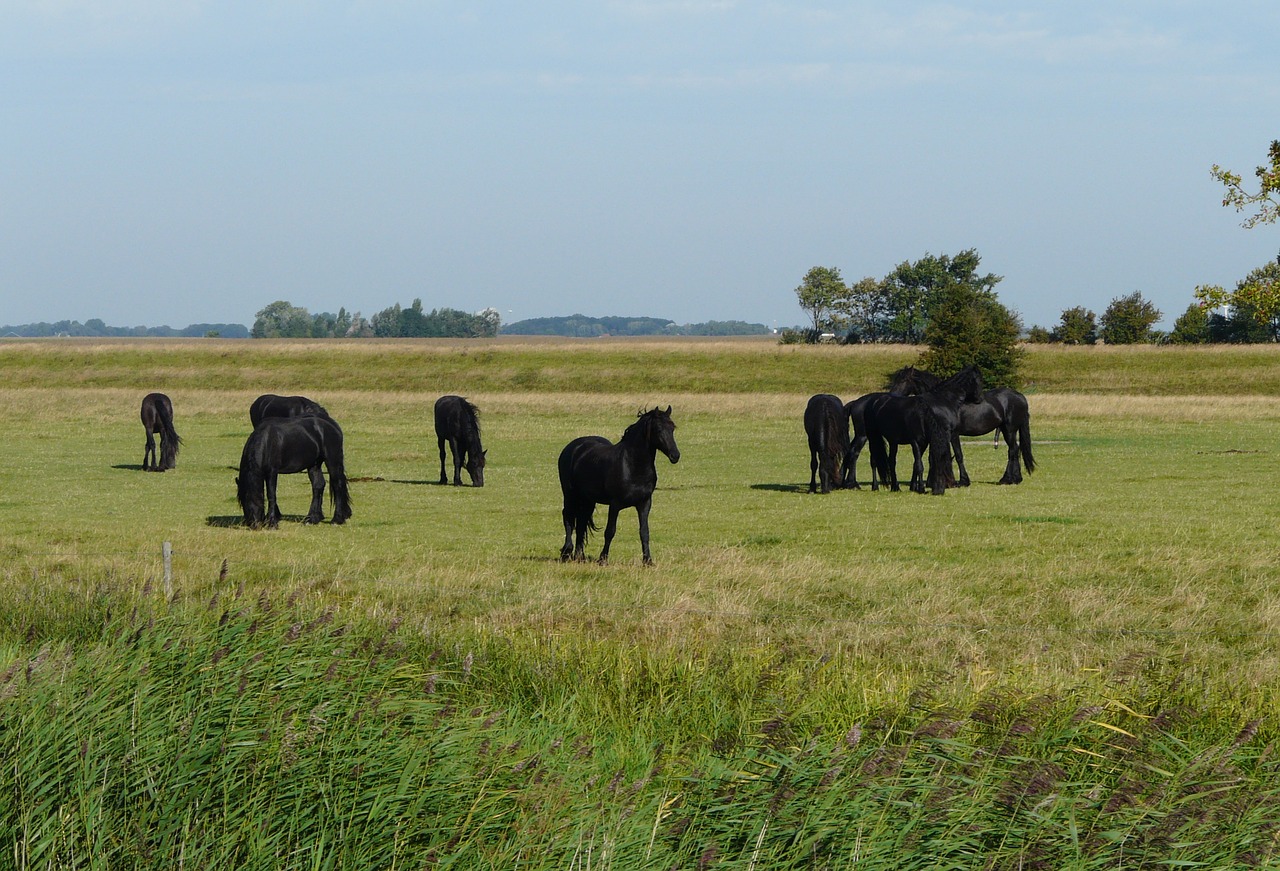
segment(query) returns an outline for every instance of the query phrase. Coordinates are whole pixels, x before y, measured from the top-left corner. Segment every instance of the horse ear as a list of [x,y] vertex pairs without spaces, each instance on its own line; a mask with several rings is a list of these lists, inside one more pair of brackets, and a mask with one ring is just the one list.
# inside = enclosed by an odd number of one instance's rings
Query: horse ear
[[669,405],[668,406],[665,413],[666,413],[669,417],[672,411],[672,407],[673,406]]

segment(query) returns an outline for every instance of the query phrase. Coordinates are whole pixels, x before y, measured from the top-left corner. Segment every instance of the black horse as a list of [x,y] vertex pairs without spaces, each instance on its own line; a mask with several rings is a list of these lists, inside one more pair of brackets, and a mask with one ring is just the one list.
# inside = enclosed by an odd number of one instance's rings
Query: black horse
[[[1036,466],[1032,451],[1029,423],[1029,404],[1024,394],[1010,388],[1001,387],[985,390],[980,401],[963,403],[960,407],[960,419],[952,440],[952,450],[959,468],[959,486],[970,486],[970,480],[965,465],[959,436],[979,436],[994,432],[1004,437],[1008,450],[1005,471],[997,483],[1002,485],[1022,483],[1022,467],[1025,463],[1027,473],[1033,472]],[[942,379],[926,371],[907,367],[891,375],[891,388],[903,392],[919,392],[936,386]]]
[[[861,489],[856,476],[856,464],[862,450],[867,444],[865,417],[866,407],[878,398],[889,394],[882,392],[875,392],[866,394],[845,404],[844,411],[852,434],[844,462],[844,486],[851,489]],[[871,465],[871,481],[876,487],[877,478],[875,466]]]
[[[176,458],[182,441],[175,430],[173,422],[173,407],[169,397],[161,393],[149,393],[142,401],[140,414],[145,433],[144,459],[142,466],[144,471],[163,471],[176,468]],[[158,462],[155,436],[158,432],[161,442]]]
[[808,492],[813,493],[818,491],[820,482],[821,493],[826,494],[834,488],[841,488],[844,480],[841,465],[845,461],[850,448],[848,417],[839,398],[831,394],[816,394],[809,399],[804,414],[804,426],[807,436],[810,454],[811,477]]
[[332,419],[323,406],[304,396],[280,396],[272,394],[265,394],[258,397],[251,405],[249,413],[252,426],[256,429],[265,418],[292,418],[311,415]]
[[[897,445],[909,444],[913,451],[913,469],[910,490],[922,493],[929,488],[934,495],[943,495],[947,486],[954,484],[951,468],[950,445],[953,433],[959,422],[959,407],[963,401],[979,401],[983,384],[977,367],[969,366],[929,390],[916,395],[904,396],[889,393],[869,402],[864,413],[866,428],[872,463],[881,481],[888,483],[893,491],[899,490],[896,472]],[[926,483],[922,459],[926,447],[929,452],[929,471]],[[879,489],[874,476],[871,488]]]
[[625,508],[635,507],[639,517],[639,530],[644,565],[652,565],[648,519],[657,478],[655,464],[656,452],[661,451],[674,465],[681,455],[674,439],[675,426],[669,405],[665,411],[656,408],[639,414],[637,421],[628,427],[616,445],[602,436],[584,436],[569,442],[558,456],[558,468],[563,497],[563,517],[565,540],[560,553],[561,560],[585,559],[584,546],[589,529],[596,530],[593,518],[595,504],[608,505],[608,516],[603,546],[597,562],[607,564],[610,545],[616,531],[618,513]]
[[[312,487],[312,501],[304,523],[318,523],[323,520],[322,503],[325,481],[321,466],[327,468],[333,512],[332,523],[342,524],[353,515],[343,460],[343,434],[337,424],[328,418],[311,415],[292,419],[266,418],[250,435],[243,449],[237,484],[237,495],[247,525],[253,528],[278,526],[281,516],[277,501],[277,475],[307,471]],[[267,508],[264,515],[264,483]]]
[[453,485],[461,485],[460,470],[465,465],[474,487],[483,487],[486,452],[481,445],[481,434],[477,407],[462,397],[455,395],[446,395],[439,398],[434,405],[434,421],[440,457],[440,484],[448,483],[445,464],[447,442],[453,457]]

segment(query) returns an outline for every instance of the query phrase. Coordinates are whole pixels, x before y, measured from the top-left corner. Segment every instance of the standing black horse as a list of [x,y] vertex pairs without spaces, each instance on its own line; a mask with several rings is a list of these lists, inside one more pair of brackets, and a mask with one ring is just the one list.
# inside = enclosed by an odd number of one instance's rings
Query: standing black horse
[[[343,434],[337,424],[328,418],[313,415],[296,418],[268,418],[255,428],[244,446],[237,483],[237,497],[243,511],[246,524],[253,528],[278,526],[281,515],[277,501],[277,475],[307,471],[312,485],[312,499],[305,523],[318,523],[323,520],[322,503],[325,481],[321,466],[328,470],[330,494],[334,508],[332,522],[339,525],[352,516],[351,504],[343,459]],[[264,514],[264,484],[266,495],[266,510]]]
[[850,450],[848,418],[840,399],[832,394],[816,394],[808,401],[804,414],[804,426],[807,436],[810,453],[811,478],[808,493],[818,492],[819,481],[822,494],[828,494],[832,488],[841,488],[844,479],[841,466]]
[[[950,445],[953,433],[959,422],[959,407],[963,401],[978,401],[981,397],[982,382],[977,367],[969,366],[926,392],[911,396],[902,396],[890,393],[869,402],[864,414],[872,462],[881,480],[890,484],[892,490],[897,491],[896,456],[898,444],[910,444],[913,451],[913,471],[910,489],[923,494],[926,488],[922,458],[926,446],[929,452],[928,486],[934,495],[943,495],[947,486],[953,483]],[[873,476],[872,487],[877,490],[877,482]],[[886,457],[886,441],[889,447]]]
[[299,396],[280,396],[272,394],[265,394],[258,397],[251,405],[249,412],[252,426],[256,429],[263,420],[269,418],[292,418],[310,415],[331,419],[325,408],[307,397]]
[[[851,489],[860,489],[856,475],[856,465],[859,455],[868,442],[865,421],[865,410],[870,403],[889,394],[882,392],[866,394],[845,404],[844,409],[852,433],[844,463],[844,486]],[[877,479],[875,466],[871,465],[871,481],[875,487]]]
[[644,565],[652,565],[648,519],[657,478],[655,465],[656,453],[660,450],[674,465],[681,456],[674,437],[675,426],[669,405],[665,411],[656,408],[639,414],[637,421],[628,427],[616,445],[600,435],[580,437],[568,443],[559,455],[558,468],[563,497],[563,517],[565,540],[560,553],[561,559],[585,559],[584,547],[588,529],[595,530],[593,516],[596,503],[608,505],[608,516],[603,546],[598,559],[599,564],[607,564],[610,545],[616,531],[618,513],[625,508],[635,507],[639,517],[639,530]]
[[[960,419],[952,440],[952,450],[959,468],[959,486],[970,486],[970,479],[965,466],[959,436],[978,436],[993,432],[1004,437],[1008,450],[1005,471],[998,484],[1017,484],[1023,481],[1022,464],[1030,474],[1037,467],[1033,456],[1029,424],[1029,403],[1023,394],[1010,388],[1002,387],[985,390],[980,401],[963,403],[960,407]],[[890,388],[906,393],[929,390],[942,380],[927,371],[907,367],[893,374]]]
[[[182,441],[174,428],[172,402],[166,394],[152,392],[146,395],[142,401],[140,414],[145,433],[144,458],[142,466],[143,470],[162,471],[175,468],[177,455]],[[159,458],[157,462],[155,436],[158,432],[161,440]]]
[[460,470],[465,465],[474,487],[483,487],[486,453],[481,444],[481,434],[477,407],[462,397],[455,395],[446,395],[439,398],[434,405],[434,421],[440,457],[440,484],[448,483],[445,465],[447,441],[453,457],[453,485],[461,485]]

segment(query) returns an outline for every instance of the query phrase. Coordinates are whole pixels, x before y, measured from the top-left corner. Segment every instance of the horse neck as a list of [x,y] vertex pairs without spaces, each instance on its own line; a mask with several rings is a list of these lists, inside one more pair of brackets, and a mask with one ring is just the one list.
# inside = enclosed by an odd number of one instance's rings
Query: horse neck
[[640,420],[626,429],[618,444],[619,448],[628,453],[646,457],[652,462],[658,450],[649,437],[649,422],[645,420]]

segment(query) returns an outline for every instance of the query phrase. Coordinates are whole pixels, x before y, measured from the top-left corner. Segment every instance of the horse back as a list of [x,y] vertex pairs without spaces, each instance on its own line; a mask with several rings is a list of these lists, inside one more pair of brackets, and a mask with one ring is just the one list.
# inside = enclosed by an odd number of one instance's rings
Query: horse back
[[310,416],[300,418],[266,418],[254,431],[246,445],[242,461],[253,460],[264,470],[269,469],[281,474],[290,474],[306,470],[331,459],[342,460],[342,432],[332,420]]
[[622,447],[601,436],[583,436],[575,439],[566,445],[559,456],[558,467],[562,491],[566,500],[581,503],[590,502],[621,507],[629,507],[640,503],[651,496],[656,486],[657,476],[652,460],[637,462]]

